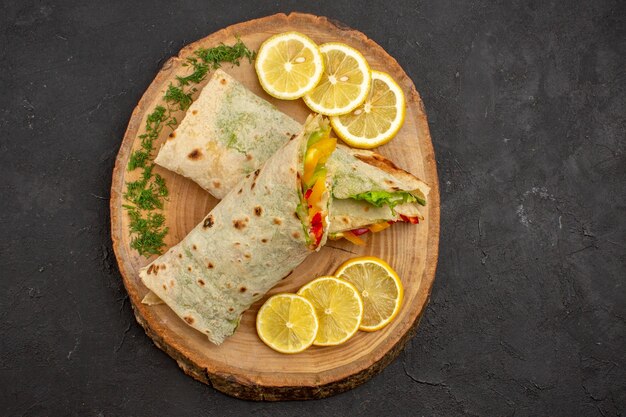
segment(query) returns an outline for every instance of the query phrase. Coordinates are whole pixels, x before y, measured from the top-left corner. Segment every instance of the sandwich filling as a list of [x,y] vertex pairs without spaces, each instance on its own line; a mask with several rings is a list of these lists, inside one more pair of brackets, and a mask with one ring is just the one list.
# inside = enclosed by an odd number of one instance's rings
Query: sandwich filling
[[320,246],[324,232],[327,228],[329,223],[328,215],[329,191],[329,181],[326,163],[336,148],[336,138],[330,138],[330,126],[326,122],[308,135],[303,161],[303,172],[301,178],[301,203],[298,207],[298,215],[303,224],[303,228],[309,244],[315,249]]

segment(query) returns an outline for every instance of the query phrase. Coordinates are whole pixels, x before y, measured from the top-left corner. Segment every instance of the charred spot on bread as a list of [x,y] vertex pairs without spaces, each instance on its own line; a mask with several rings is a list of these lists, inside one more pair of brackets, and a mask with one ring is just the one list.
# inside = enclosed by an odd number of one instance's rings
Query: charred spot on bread
[[185,316],[184,319],[188,324],[192,325],[194,322],[194,321],[193,317],[189,316]]
[[[203,228],[209,228],[213,226],[214,224],[214,220],[213,215],[209,215],[204,221],[203,224]],[[178,255],[181,257],[183,256]]]
[[[399,178],[414,178],[413,175],[395,165],[392,161],[388,159],[383,156],[373,152],[362,153],[358,153],[354,155],[356,158],[365,163],[371,165]],[[389,184],[393,184],[393,181],[386,179],[385,182]]]
[[261,216],[263,211],[262,207],[261,206],[257,206],[254,208],[254,212],[256,216]]
[[204,286],[205,284],[205,283],[202,279],[198,279],[198,281],[197,281],[200,286]]
[[201,158],[202,157],[202,153],[200,149],[194,149],[193,151],[188,154],[188,158],[192,160],[197,160]]
[[251,190],[255,188],[256,184],[256,180],[258,177],[260,173],[260,169],[258,169],[253,172],[254,175],[254,179],[251,185]]
[[237,220],[233,220],[233,225],[235,228],[240,230],[246,227],[246,225],[244,221],[243,220],[235,219]]

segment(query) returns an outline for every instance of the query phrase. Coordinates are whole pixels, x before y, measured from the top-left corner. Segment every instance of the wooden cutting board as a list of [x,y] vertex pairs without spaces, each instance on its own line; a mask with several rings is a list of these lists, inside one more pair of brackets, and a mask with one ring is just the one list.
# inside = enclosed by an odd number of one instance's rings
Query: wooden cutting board
[[[435,159],[423,104],[413,84],[398,63],[379,46],[360,32],[323,17],[297,13],[279,14],[234,25],[219,31],[182,49],[179,54],[166,62],[134,110],[121,146],[113,173],[110,207],[113,245],[119,267],[137,319],[157,346],[171,356],[187,374],[227,394],[244,399],[265,400],[304,399],[327,397],[357,386],[379,372],[396,357],[408,339],[414,334],[429,297],[435,274],[438,252],[439,228],[439,194]],[[179,75],[189,74],[184,60],[200,47],[209,48],[222,43],[234,45],[237,35],[251,49],[257,50],[260,44],[272,34],[293,30],[305,33],[318,43],[337,41],[351,45],[363,53],[372,69],[388,72],[404,90],[407,100],[406,121],[396,138],[377,150],[429,184],[432,188],[424,212],[425,220],[416,226],[397,224],[381,233],[367,236],[367,246],[359,247],[344,241],[331,241],[319,252],[312,255],[296,269],[290,278],[282,281],[266,296],[279,292],[294,292],[305,283],[318,276],[332,274],[341,263],[355,256],[373,255],[387,260],[400,276],[405,288],[405,300],[398,317],[384,329],[373,333],[359,332],[345,344],[333,347],[312,347],[298,355],[282,355],[268,348],[257,337],[254,324],[257,311],[267,297],[261,300],[246,311],[235,334],[219,346],[212,345],[205,336],[188,326],[165,305],[150,306],[140,303],[148,291],[141,282],[137,271],[155,258],[146,259],[130,248],[129,219],[122,205],[125,182],[136,179],[126,168],[131,151],[137,148],[148,114],[160,103],[169,84]],[[156,171],[164,177],[170,194],[163,211],[169,231],[165,241],[168,248],[177,244],[218,202],[193,182],[157,166]],[[253,91],[302,123],[310,112],[302,101],[283,101],[271,98],[260,87],[252,64],[243,59],[240,67],[227,64],[221,67]],[[171,130],[165,127],[156,143],[157,150]],[[185,113],[176,114],[180,121]]]

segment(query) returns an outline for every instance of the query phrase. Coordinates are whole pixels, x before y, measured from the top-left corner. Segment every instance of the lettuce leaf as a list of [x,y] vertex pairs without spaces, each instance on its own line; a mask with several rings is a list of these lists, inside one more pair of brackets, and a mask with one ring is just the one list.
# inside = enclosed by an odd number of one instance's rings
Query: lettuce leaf
[[382,207],[386,205],[390,207],[393,210],[395,206],[402,204],[416,202],[421,205],[425,206],[425,201],[405,191],[392,192],[382,191],[368,191],[370,192],[361,193],[351,197],[354,199],[366,201],[371,204],[377,207]]

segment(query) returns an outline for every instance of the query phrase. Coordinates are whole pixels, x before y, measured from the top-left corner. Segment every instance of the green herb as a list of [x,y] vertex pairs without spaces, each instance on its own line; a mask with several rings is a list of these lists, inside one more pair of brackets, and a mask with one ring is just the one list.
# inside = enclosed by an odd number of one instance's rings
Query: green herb
[[158,138],[164,126],[174,130],[178,125],[178,119],[172,115],[177,110],[186,111],[193,102],[192,94],[197,91],[193,85],[203,81],[210,70],[219,68],[224,61],[239,66],[241,58],[247,58],[251,63],[256,55],[254,51],[249,50],[238,37],[235,45],[230,46],[222,44],[213,48],[200,48],[194,52],[194,56],[188,58],[184,66],[192,66],[193,72],[189,75],[176,77],[177,85],[170,84],[163,98],[165,105],[159,105],[148,115],[145,126],[145,133],[140,135],[140,147],[131,153],[127,167],[128,171],[142,170],[139,179],[127,182],[124,198],[127,203],[123,205],[127,212],[130,220],[129,227],[131,235],[131,247],[146,257],[161,254],[168,228],[164,226],[165,218],[162,213],[154,212],[154,210],[162,210],[169,193],[163,177],[152,172],[155,166],[151,159],[154,148],[154,141]]
[[192,95],[196,90],[195,88],[190,89],[189,92],[185,92],[181,87],[177,87],[171,84],[170,84],[164,98],[166,102],[171,103],[177,104],[179,109],[183,111],[187,110],[192,103],[193,102]]
[[209,65],[203,62],[199,62],[196,58],[187,58],[188,63],[184,66],[192,65],[194,69],[193,73],[185,77],[177,76],[176,78],[181,86],[186,86],[192,83],[196,84],[201,82],[206,76],[209,70]]
[[405,191],[392,192],[382,191],[368,191],[370,192],[360,193],[350,198],[358,200],[363,200],[377,207],[389,206],[393,213],[395,206],[401,204],[416,202],[424,206],[426,202]]
[[127,207],[130,220],[130,229],[132,236],[130,247],[138,251],[141,256],[161,254],[161,249],[164,245],[164,238],[168,231],[168,227],[164,227],[165,218],[162,214],[149,212],[146,216],[142,216],[140,212],[135,208],[131,206],[124,206]]
[[211,65],[213,69],[219,68],[224,61],[239,66],[241,58],[247,58],[250,63],[256,56],[255,52],[248,49],[242,41],[238,37],[236,44],[232,46],[229,46],[222,44],[216,47],[207,49],[203,48],[200,48],[194,52],[196,56],[206,63]]
[[250,63],[257,56],[254,51],[249,50],[238,37],[236,44],[232,46],[225,45],[223,43],[216,47],[212,48],[200,48],[194,51],[194,57],[189,57],[184,65],[193,67],[193,73],[184,77],[176,76],[180,86],[186,86],[192,83],[196,84],[203,81],[210,69],[216,69],[220,68],[222,63],[227,62],[239,66],[241,58],[247,58]]

